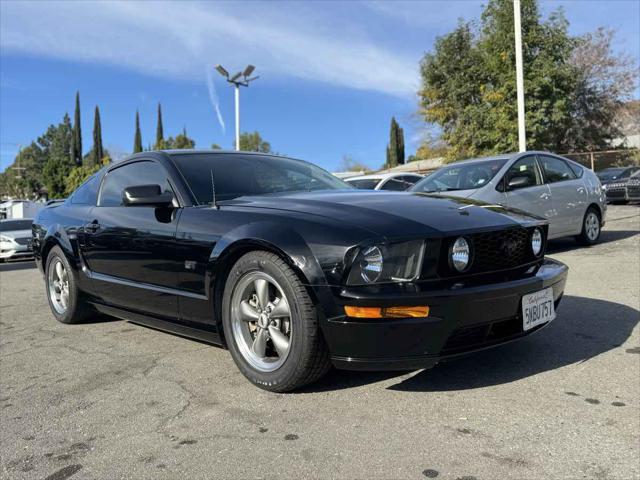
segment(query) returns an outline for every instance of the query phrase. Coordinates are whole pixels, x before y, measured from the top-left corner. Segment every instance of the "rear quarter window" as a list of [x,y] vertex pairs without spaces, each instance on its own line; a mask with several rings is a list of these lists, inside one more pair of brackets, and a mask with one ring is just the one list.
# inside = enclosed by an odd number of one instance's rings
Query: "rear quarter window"
[[81,205],[96,205],[97,197],[100,184],[101,175],[97,173],[92,176],[87,180],[75,191],[71,197],[71,203]]

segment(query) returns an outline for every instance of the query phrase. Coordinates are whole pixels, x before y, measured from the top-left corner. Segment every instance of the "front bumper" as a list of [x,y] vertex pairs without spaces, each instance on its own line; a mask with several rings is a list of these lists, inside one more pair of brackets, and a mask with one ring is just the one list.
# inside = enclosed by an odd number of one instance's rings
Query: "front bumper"
[[324,322],[323,332],[329,347],[333,364],[338,368],[354,370],[406,370],[432,367],[441,360],[505,343],[530,334],[544,327],[543,324],[524,333],[522,326],[521,299],[523,295],[552,287],[554,302],[558,305],[563,293],[569,267],[553,259],[545,259],[542,265],[528,276],[503,282],[467,286],[458,284],[445,289],[433,290],[422,290],[418,287],[400,293],[379,291],[367,295],[360,292],[342,290],[337,300],[341,305],[374,306],[427,305],[431,308],[429,318],[387,319],[353,319],[343,315],[331,318]]

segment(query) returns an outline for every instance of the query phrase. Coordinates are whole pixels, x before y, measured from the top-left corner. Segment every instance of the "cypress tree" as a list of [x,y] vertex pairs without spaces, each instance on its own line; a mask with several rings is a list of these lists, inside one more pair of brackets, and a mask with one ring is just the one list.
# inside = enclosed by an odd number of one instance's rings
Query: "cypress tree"
[[99,164],[104,156],[102,141],[100,115],[98,105],[95,108],[94,122],[93,135],[93,148],[91,154],[89,158],[90,165],[94,166]]
[[139,120],[139,113],[140,112],[136,111],[135,124],[135,133],[134,138],[133,153],[138,153],[143,151]]
[[404,135],[403,130],[396,121],[394,117],[392,117],[390,127],[390,140],[386,150],[386,155],[387,159],[386,166],[389,168],[405,163],[404,142]]
[[81,122],[79,90],[76,93],[75,106],[74,121],[72,139],[71,153],[72,159],[78,167],[81,165],[83,160],[82,155],[83,150],[82,149]]
[[159,150],[164,148],[163,127],[162,117],[161,104],[158,102],[157,124],[156,135],[156,143],[154,148]]

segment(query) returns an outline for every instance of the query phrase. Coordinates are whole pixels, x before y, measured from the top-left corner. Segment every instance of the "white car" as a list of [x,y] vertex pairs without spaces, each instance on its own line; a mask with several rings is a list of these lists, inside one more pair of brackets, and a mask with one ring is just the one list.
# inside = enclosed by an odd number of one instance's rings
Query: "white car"
[[424,177],[422,175],[411,173],[388,173],[384,174],[374,174],[355,176],[344,180],[358,189],[373,190],[404,191],[409,189],[416,183]]
[[565,158],[546,152],[534,152],[530,151],[487,158],[459,161],[446,166],[426,177],[412,188],[413,192],[428,193],[467,198],[518,209],[549,220],[548,239],[573,236],[583,244],[590,245],[598,241],[601,229],[605,222],[606,208],[606,197],[599,179],[593,171]]
[[0,263],[10,259],[34,256],[31,245],[32,233],[32,219],[6,219],[0,221]]

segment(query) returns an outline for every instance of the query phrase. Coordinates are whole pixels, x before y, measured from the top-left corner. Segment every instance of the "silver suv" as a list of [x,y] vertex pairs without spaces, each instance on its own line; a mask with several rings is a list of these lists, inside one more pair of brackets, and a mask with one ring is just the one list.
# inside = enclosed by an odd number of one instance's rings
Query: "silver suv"
[[606,198],[598,177],[590,170],[570,160],[550,153],[530,151],[487,158],[459,161],[445,167],[424,178],[413,187],[411,191],[469,198],[519,209],[549,219],[549,239],[574,235],[582,243],[589,245],[596,243],[605,220],[606,210]]

